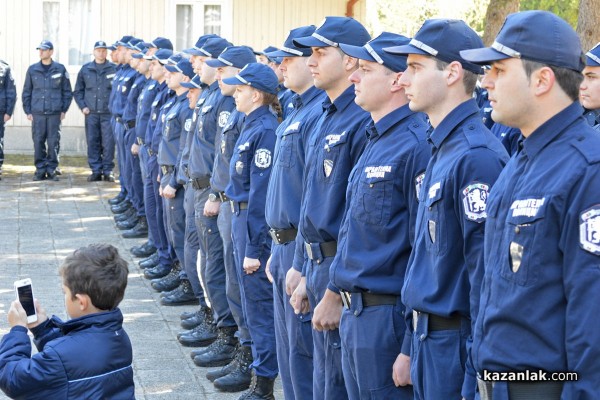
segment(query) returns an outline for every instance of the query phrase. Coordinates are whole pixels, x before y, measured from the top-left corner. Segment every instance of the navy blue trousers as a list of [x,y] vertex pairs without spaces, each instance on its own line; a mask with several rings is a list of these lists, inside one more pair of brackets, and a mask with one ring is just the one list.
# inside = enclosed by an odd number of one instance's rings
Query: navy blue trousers
[[109,173],[114,170],[115,140],[112,127],[110,114],[100,114],[92,113],[85,116],[85,128],[87,147],[88,164],[91,170],[95,173]]
[[36,168],[36,173],[54,173],[59,163],[58,155],[60,143],[60,133],[61,125],[60,114],[48,115],[38,114],[34,114],[32,124],[32,135],[34,146],[34,164]]

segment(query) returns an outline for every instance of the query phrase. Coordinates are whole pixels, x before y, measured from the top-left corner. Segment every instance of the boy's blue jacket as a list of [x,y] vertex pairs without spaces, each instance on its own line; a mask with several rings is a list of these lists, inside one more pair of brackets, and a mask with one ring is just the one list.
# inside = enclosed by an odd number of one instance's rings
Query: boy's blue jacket
[[64,322],[55,316],[32,329],[35,344],[40,352],[32,356],[30,340],[27,334],[27,329],[21,326],[15,326],[0,341],[0,387],[9,397],[18,399],[135,399],[134,390],[131,341],[122,327],[123,315],[118,308],[112,311],[92,314]]

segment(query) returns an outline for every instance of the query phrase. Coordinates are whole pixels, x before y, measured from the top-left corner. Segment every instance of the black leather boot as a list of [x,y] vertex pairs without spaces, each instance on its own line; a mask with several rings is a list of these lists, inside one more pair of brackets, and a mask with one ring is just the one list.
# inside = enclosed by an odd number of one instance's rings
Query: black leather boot
[[275,380],[260,376],[253,375],[252,378],[251,384],[248,390],[241,395],[237,400],[276,400],[273,393],[274,383]]
[[115,205],[111,206],[111,211],[115,214],[121,214],[127,211],[132,205],[129,201],[125,200],[124,201]]
[[135,216],[137,216],[137,212],[134,207],[130,207],[125,213],[119,214],[115,214],[113,217],[116,223],[117,222],[127,220]]
[[154,279],[161,278],[165,276],[171,271],[172,267],[173,266],[165,266],[160,264],[152,268],[144,270],[144,277],[147,279]]
[[[248,389],[251,383],[252,375],[251,365],[253,361],[252,351],[250,346],[240,346],[240,349],[234,360],[227,366],[218,371],[210,371],[207,375],[208,379],[215,377],[213,382],[215,387],[219,390],[226,392],[237,392]],[[218,377],[221,373],[225,373]]]
[[148,241],[145,242],[145,243],[139,246],[135,246],[131,248],[131,252],[133,256],[138,257],[148,257],[155,253],[157,249],[156,248],[155,246]]
[[119,193],[118,195],[108,200],[108,203],[111,205],[115,205],[124,201],[125,197],[122,193]]
[[160,260],[157,252],[156,252],[151,255],[145,259],[141,260],[138,264],[142,269],[147,269],[156,267],[159,263]]
[[178,288],[178,290],[174,294],[161,298],[160,304],[167,306],[192,305],[199,304],[199,298],[194,294],[190,282],[186,279],[182,279]]
[[180,285],[181,281],[179,277],[181,270],[180,264],[178,262],[172,269],[165,277],[152,280],[151,283],[152,288],[159,292],[163,292],[170,291],[176,288]]
[[207,315],[212,315],[212,311],[209,307],[201,306],[200,310],[190,314],[189,318],[182,318],[181,323],[181,327],[185,329],[192,329],[201,324],[207,319]]
[[124,231],[122,235],[125,238],[138,238],[147,237],[148,233],[148,228],[147,221],[145,216],[140,216],[138,222],[133,229]]
[[212,344],[208,346],[204,352],[195,356],[193,360],[196,365],[202,367],[211,367],[224,366],[233,360],[236,351],[238,340],[234,335],[237,330],[236,326],[230,327],[219,328],[218,337]]
[[116,222],[116,225],[117,229],[122,230],[130,230],[134,228],[139,223],[140,217],[137,216],[137,212],[135,214],[127,219],[120,221]]
[[216,325],[212,323],[212,318],[210,321],[206,321],[197,327],[189,331],[181,332],[178,336],[178,340],[183,346],[190,347],[201,347],[208,346],[217,339],[217,330]]

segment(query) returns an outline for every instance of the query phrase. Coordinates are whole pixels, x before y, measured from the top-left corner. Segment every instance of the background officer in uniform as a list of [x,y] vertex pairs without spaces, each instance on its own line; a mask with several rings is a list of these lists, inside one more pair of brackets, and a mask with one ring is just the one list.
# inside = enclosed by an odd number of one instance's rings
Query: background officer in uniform
[[99,41],[94,44],[94,60],[83,65],[77,77],[74,93],[75,102],[85,116],[85,130],[86,134],[88,163],[92,172],[87,181],[100,181],[104,175],[105,179],[109,180],[114,167],[114,157],[115,143],[110,121],[111,117],[108,105],[112,84],[116,71],[115,65],[107,61],[107,46],[105,42]]
[[16,89],[10,66],[2,60],[0,60],[0,115],[4,118],[0,123],[0,180],[2,173],[2,167],[4,160],[4,138],[5,124],[11,119],[16,103]]
[[410,101],[410,110],[427,113],[433,130],[428,136],[433,152],[421,185],[414,243],[402,289],[402,301],[412,313],[413,334],[411,360],[411,378],[416,399],[474,398],[476,385],[474,371],[467,360],[472,326],[476,319],[479,300],[479,291],[483,274],[483,239],[487,195],[508,158],[505,149],[483,124],[473,93],[482,68],[461,58],[458,51],[483,46],[480,37],[461,20],[434,19],[426,21],[409,44],[385,49],[396,54],[408,54],[408,67],[399,81]]
[[600,131],[600,42],[592,49],[586,53],[586,66],[583,71],[584,79],[580,86],[580,102],[588,111],[585,116],[589,124]]
[[344,306],[340,324],[343,372],[349,399],[413,399],[412,387],[408,385],[409,363],[404,363],[398,372],[405,377],[394,380],[390,372],[398,354],[410,355],[410,336],[405,334],[404,307],[399,297],[414,237],[414,226],[418,205],[417,196],[431,152],[426,136],[428,125],[424,114],[411,112],[404,89],[397,82],[406,68],[406,57],[387,54],[382,48],[407,44],[409,39],[400,35],[385,32],[362,47],[341,44],[340,48],[348,55],[359,59],[359,69],[350,76],[356,92],[356,103],[371,114],[373,122],[366,127],[367,144],[363,153],[350,176],[346,197],[346,207],[338,241],[338,251],[330,268],[330,283],[340,290]]
[[53,44],[47,40],[43,40],[37,48],[39,50],[40,62],[32,65],[28,68],[25,79],[22,98],[24,111],[27,116],[28,120],[32,121],[32,133],[34,145],[34,161],[36,170],[33,179],[36,181],[48,179],[57,181],[58,154],[60,143],[60,132],[61,124],[73,98],[69,76],[64,66],[52,60],[53,50]]
[[[485,275],[481,292],[481,303],[474,333],[472,360],[480,378],[479,387],[481,399],[600,399],[600,358],[598,305],[600,301],[600,183],[600,136],[582,119],[582,109],[577,100],[584,66],[579,38],[568,23],[551,13],[543,11],[527,11],[509,15],[491,47],[461,53],[463,57],[473,62],[492,65],[482,84],[489,92],[494,120],[520,129],[524,137],[516,153],[500,175],[488,199],[485,239]],[[578,381],[492,382],[486,372],[548,372],[571,371],[578,373]]]

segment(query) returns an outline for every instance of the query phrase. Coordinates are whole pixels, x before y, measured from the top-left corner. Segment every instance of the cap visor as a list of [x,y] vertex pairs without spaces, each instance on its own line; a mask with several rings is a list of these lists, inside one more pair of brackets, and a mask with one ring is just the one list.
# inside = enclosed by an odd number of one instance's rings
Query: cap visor
[[237,78],[235,77],[232,77],[224,79],[223,78],[222,82],[228,85],[243,85],[244,83]]
[[188,82],[182,82],[179,84],[183,87],[190,89],[194,89],[194,88],[198,89],[199,87],[192,83]]
[[407,55],[408,54],[417,54],[421,55],[432,56],[431,54],[411,45],[404,45],[400,46],[395,46],[383,48],[384,51],[391,54]]
[[213,68],[224,67],[229,66],[217,59],[210,59],[205,61],[205,63],[209,66]]
[[377,62],[369,53],[367,50],[362,47],[358,46],[348,45],[344,44],[340,44],[340,47],[343,52],[348,55],[355,58],[368,61]]
[[176,66],[170,65],[165,65],[165,68],[170,72],[182,72],[178,70]]
[[301,57],[304,55],[300,55],[287,52],[282,50],[277,50],[279,51],[270,52],[265,54],[266,56],[270,58],[281,57]]
[[460,51],[460,56],[465,60],[472,63],[477,64],[488,64],[491,62],[511,58],[511,57],[492,48],[480,48],[478,49],[474,49],[464,50]]
[[293,42],[297,47],[301,47],[305,48],[312,47],[330,47],[330,45],[316,38],[311,36],[301,38],[295,39],[294,38]]
[[146,58],[143,53],[136,53],[132,54],[132,57],[138,59]]

